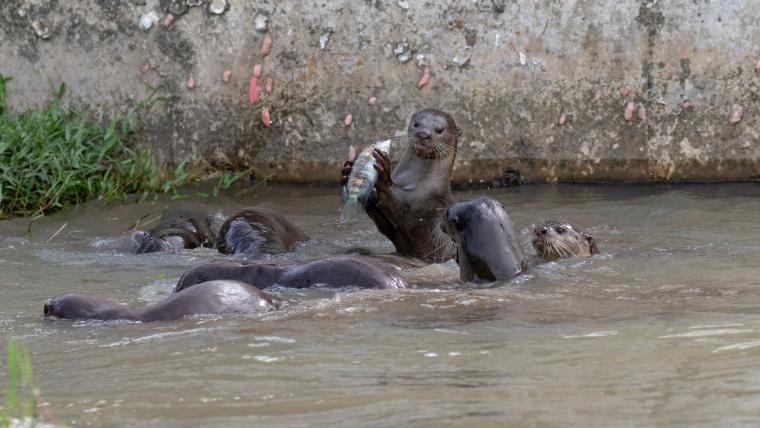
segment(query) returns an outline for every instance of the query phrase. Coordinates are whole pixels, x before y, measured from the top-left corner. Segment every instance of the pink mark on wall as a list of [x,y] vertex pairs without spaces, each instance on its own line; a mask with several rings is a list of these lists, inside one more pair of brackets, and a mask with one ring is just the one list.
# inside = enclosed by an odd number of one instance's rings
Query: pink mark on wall
[[258,98],[259,94],[259,90],[256,76],[252,76],[250,79],[249,84],[248,98],[249,104],[254,104]]
[[265,34],[262,44],[262,47],[260,52],[263,58],[269,55],[271,51],[272,39],[270,35],[269,34]]
[[741,122],[743,114],[743,108],[741,105],[735,104],[732,107],[732,112],[730,117],[730,121],[731,125],[735,125]]
[[265,127],[269,127],[271,125],[272,121],[271,122],[270,112],[268,107],[266,107],[262,109],[261,114],[261,119],[262,123]]
[[624,117],[627,122],[631,122],[633,119],[636,108],[635,103],[631,101],[626,104],[626,106],[624,112]]
[[423,71],[423,73],[418,83],[418,87],[421,88],[425,87],[430,81],[431,79],[431,74],[430,70],[427,66]]

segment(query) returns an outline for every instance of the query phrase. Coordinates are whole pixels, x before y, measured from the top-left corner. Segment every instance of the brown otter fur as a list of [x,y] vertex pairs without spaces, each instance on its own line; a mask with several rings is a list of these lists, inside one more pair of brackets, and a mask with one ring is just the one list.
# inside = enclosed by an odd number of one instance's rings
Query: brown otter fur
[[271,210],[255,207],[242,209],[227,219],[221,227],[216,243],[218,251],[224,254],[242,254],[254,257],[258,257],[264,254],[273,254],[291,251],[297,242],[310,239],[299,227],[293,224],[280,214]]
[[160,223],[148,232],[139,232],[140,247],[136,250],[138,254],[156,252],[178,250],[183,248],[191,249],[203,246],[214,246],[214,237],[211,231],[211,226],[208,218],[205,214],[188,210],[171,210],[162,216]]
[[[380,232],[391,240],[399,254],[420,258],[430,261],[444,261],[454,256],[455,245],[443,232],[441,228],[445,218],[446,210],[452,203],[450,183],[460,132],[453,118],[448,113],[427,108],[414,114],[409,122],[407,142],[399,162],[392,173],[388,154],[377,149],[373,154],[376,160],[375,167],[378,172],[378,179],[373,192],[364,208]],[[348,161],[343,170],[343,185],[347,182],[352,164]]]
[[44,305],[43,313],[45,317],[54,317],[68,319],[125,320],[148,322],[155,321],[170,321],[193,315],[241,313],[255,313],[276,310],[275,305],[270,295],[247,283],[231,280],[216,280],[203,283],[189,289],[171,295],[160,302],[141,309],[132,309],[127,306],[103,301],[87,296],[75,293],[66,293],[58,295]]
[[534,227],[532,244],[538,255],[548,259],[551,259],[574,256],[581,257],[588,257],[599,252],[593,236],[571,223],[554,221],[550,221]]

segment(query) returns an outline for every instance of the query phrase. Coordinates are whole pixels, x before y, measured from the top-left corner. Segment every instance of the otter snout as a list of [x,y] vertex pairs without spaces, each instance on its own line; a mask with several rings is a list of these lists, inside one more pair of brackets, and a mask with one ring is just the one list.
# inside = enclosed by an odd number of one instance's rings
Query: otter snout
[[535,235],[539,236],[541,235],[545,235],[548,233],[548,229],[545,225],[534,226],[534,231]]
[[421,139],[430,139],[432,135],[430,131],[425,129],[420,129],[415,132],[415,136]]
[[61,311],[62,313],[61,304],[61,299],[66,295],[60,294],[51,299],[44,305],[43,310],[43,315],[46,317],[61,317]]

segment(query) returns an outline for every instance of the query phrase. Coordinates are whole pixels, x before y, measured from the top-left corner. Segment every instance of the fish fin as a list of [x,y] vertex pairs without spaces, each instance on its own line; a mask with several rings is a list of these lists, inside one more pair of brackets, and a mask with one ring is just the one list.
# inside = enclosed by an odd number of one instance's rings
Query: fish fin
[[359,215],[360,207],[359,201],[354,198],[350,198],[341,206],[341,212],[340,223],[344,224],[347,223],[356,221]]

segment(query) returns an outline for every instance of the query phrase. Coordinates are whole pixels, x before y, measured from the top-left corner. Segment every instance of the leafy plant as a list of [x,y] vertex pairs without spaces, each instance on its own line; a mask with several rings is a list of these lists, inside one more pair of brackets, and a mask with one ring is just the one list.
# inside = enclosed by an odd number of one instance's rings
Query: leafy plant
[[213,196],[217,197],[221,190],[226,190],[230,188],[232,184],[233,184],[240,179],[251,174],[252,170],[250,168],[246,170],[236,174],[226,171],[224,173],[220,178],[213,191]]
[[53,99],[43,106],[18,114],[5,111],[5,83],[9,80],[0,74],[0,144],[0,218],[18,215],[40,215],[94,198],[110,200],[145,191],[153,191],[156,187],[157,168],[147,151],[136,152],[127,147],[125,138],[131,131],[127,122],[114,119],[105,127],[87,120],[83,113],[62,108],[60,100],[66,88],[62,83]]
[[[120,118],[112,118],[107,126],[88,120],[84,113],[63,107],[61,101],[66,89],[62,83],[55,91],[52,99],[45,104],[22,113],[11,113],[6,106],[6,84],[11,79],[0,74],[0,219],[20,215],[30,215],[37,218],[50,212],[93,199],[107,200],[126,199],[131,195],[141,195],[140,201],[158,192],[171,193],[174,199],[190,197],[178,192],[178,188],[195,182],[207,172],[207,166],[201,158],[192,163],[182,162],[172,171],[167,171],[156,164],[148,151],[134,151],[127,145],[127,139],[143,125],[138,111],[147,108],[162,97],[157,95],[162,87],[155,87],[148,99],[137,103],[137,109]],[[247,170],[236,174],[225,172],[213,190],[214,196],[251,172]]]

